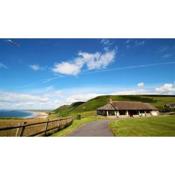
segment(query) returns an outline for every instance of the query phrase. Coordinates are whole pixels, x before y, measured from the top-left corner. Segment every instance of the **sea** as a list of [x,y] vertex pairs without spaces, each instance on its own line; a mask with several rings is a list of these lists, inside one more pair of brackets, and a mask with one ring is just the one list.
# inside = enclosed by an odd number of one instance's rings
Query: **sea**
[[0,109],[0,118],[31,118],[36,116],[36,113],[31,111],[23,110],[4,110]]

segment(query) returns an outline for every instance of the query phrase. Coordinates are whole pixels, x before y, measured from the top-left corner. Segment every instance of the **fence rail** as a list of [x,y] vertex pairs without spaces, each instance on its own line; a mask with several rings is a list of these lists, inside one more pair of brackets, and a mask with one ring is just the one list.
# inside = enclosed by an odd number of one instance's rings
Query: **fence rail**
[[19,137],[26,136],[45,136],[62,129],[68,126],[73,122],[73,118],[71,117],[65,117],[67,118],[62,118],[51,120],[48,119],[47,121],[32,123],[22,122],[24,123],[19,123],[19,124],[14,126],[0,127],[0,132],[1,136],[21,136]]

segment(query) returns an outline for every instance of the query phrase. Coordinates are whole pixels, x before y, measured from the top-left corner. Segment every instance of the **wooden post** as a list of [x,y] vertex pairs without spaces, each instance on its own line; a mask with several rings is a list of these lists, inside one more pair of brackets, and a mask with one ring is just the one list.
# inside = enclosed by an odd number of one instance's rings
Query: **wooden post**
[[57,123],[58,131],[60,128],[60,121],[58,119]]
[[27,123],[28,122],[24,122],[22,125],[22,127],[20,135],[22,137],[24,133],[25,127],[25,126]]
[[49,122],[49,119],[47,119],[47,121],[45,129],[45,135],[47,135],[47,130]]
[[21,124],[19,122],[18,126],[20,126],[16,129],[16,133],[15,136],[17,137],[18,136]]
[[64,124],[62,119],[61,121],[60,119],[60,125],[62,130],[64,127],[64,125],[62,124]]

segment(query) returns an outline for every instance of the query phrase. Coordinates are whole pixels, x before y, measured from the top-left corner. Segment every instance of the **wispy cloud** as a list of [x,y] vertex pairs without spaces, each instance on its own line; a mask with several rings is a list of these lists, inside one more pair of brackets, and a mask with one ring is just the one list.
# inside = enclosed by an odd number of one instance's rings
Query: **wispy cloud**
[[111,46],[113,44],[111,40],[107,39],[103,39],[99,42],[102,42],[100,43],[106,46]]
[[42,67],[40,65],[36,64],[31,64],[33,65],[29,65],[29,66],[32,70],[37,71],[42,70]]
[[125,41],[126,47],[127,49],[132,48],[143,46],[145,45],[145,40],[138,40],[132,39],[128,39]]
[[6,42],[10,45],[18,47],[20,47],[20,44],[15,41],[11,39],[8,39],[4,41]]
[[121,67],[108,69],[101,70],[97,71],[89,72],[85,72],[86,74],[89,73],[87,74],[92,73],[98,73],[103,72],[118,71],[124,70],[135,69],[144,68],[158,66],[162,65],[166,65],[175,64],[175,60],[174,62],[164,62],[149,64],[135,65]]
[[77,75],[81,72],[83,67],[86,66],[88,70],[92,70],[101,69],[105,68],[114,61],[116,55],[116,51],[114,50],[109,50],[111,51],[106,51],[102,53],[102,52],[91,53],[85,52],[79,52],[74,60],[67,62],[56,63],[53,68],[52,67],[53,72],[66,75]]
[[42,83],[48,83],[61,77],[57,76],[55,77],[53,77],[43,80]]
[[168,46],[163,46],[158,49],[158,53],[163,53],[167,51],[170,47]]
[[5,64],[1,63],[0,64],[0,69],[3,68],[4,69],[8,69],[8,68]]
[[161,57],[165,58],[169,58],[173,56],[172,54],[168,53],[165,54]]
[[[108,50],[112,49],[112,46],[114,49],[114,43],[109,39],[102,39],[101,41],[100,39],[100,43],[103,45],[103,49],[106,51],[110,51]],[[119,47],[115,46],[115,49],[118,50],[118,48]]]
[[170,58],[174,56],[174,50],[173,46],[169,45],[170,46],[166,45],[168,46],[162,46],[156,50],[156,54],[157,53],[163,58]]
[[135,47],[142,46],[146,43],[145,42],[144,40],[139,41],[141,40],[136,40],[135,43]]
[[[158,63],[151,64],[139,65],[135,65],[127,66],[116,68],[109,69],[105,69],[93,71],[86,70],[88,71],[84,71],[80,74],[84,75],[82,74],[91,74],[96,73],[107,72],[118,71],[122,71],[135,69],[154,67],[162,65],[166,65],[175,64],[175,62],[162,62]],[[43,80],[42,84],[43,83],[47,83],[53,81],[57,79],[61,76],[62,76],[64,75],[59,75],[59,77],[57,76],[58,77],[53,77]]]

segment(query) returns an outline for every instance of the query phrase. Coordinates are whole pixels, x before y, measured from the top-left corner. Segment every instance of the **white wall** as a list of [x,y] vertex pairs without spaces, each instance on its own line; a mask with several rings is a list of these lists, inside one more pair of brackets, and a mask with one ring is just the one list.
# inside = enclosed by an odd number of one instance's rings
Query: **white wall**
[[159,115],[159,111],[151,111],[151,115],[154,116],[158,116]]

